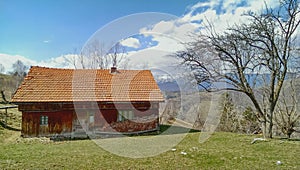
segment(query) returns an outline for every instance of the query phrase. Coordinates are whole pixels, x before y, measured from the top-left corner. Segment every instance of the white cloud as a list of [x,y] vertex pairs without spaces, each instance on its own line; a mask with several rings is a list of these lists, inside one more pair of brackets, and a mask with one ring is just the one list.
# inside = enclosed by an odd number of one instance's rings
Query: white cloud
[[[216,31],[224,31],[227,27],[240,22],[245,22],[244,18],[241,15],[250,10],[254,12],[260,12],[264,7],[264,1],[258,0],[249,1],[239,0],[234,1],[230,0],[212,0],[208,2],[200,2],[189,8],[187,13],[181,17],[174,20],[166,21],[162,21],[156,24],[151,27],[147,27],[140,29],[140,33],[145,35],[149,35],[153,36],[153,40],[158,42],[158,45],[154,48],[161,50],[172,51],[176,51],[182,49],[183,47],[181,43],[170,43],[170,39],[176,40],[179,42],[188,42],[192,40],[190,34],[199,32],[204,30],[202,28],[208,25],[207,20],[214,25]],[[267,5],[272,8],[278,4],[278,0],[266,0]],[[245,3],[242,5],[240,4]]]
[[[141,60],[145,60],[149,66],[150,67],[156,67],[159,65],[171,65],[171,64],[170,60],[174,60],[174,58],[166,60],[166,56],[171,54],[177,51],[185,49],[184,48],[184,42],[189,42],[190,38],[188,34],[197,30],[195,26],[191,24],[186,22],[182,22],[178,19],[179,20],[163,21],[162,21],[158,23],[151,28],[141,28],[140,33],[145,35],[146,36],[152,36],[152,41],[154,41],[158,42],[158,44],[149,48],[150,51],[160,51],[161,53],[160,54],[156,53],[152,55],[153,60],[151,61],[149,60],[145,57],[138,59]],[[156,62],[161,58],[162,62]],[[145,53],[150,52],[148,51],[143,51],[143,53]]]
[[154,26],[151,30],[152,32],[156,32],[164,34],[169,34],[175,31],[173,30],[176,28],[174,22],[166,21],[162,21],[160,22],[155,25]]
[[[39,66],[55,68],[74,68],[74,61],[79,61],[76,58],[79,56],[75,54],[66,54],[68,55],[64,55],[54,58],[52,58],[48,60],[41,61],[36,64]],[[75,65],[77,65],[79,64],[75,62]]]
[[167,51],[163,51],[150,47],[152,48],[142,49],[144,50],[130,52],[127,57],[129,62],[128,65],[130,70],[131,69],[144,69],[157,68],[161,68],[163,67],[177,64],[178,66],[178,60],[175,60],[175,58],[171,58],[170,56],[167,56],[171,53]]
[[[213,0],[209,2],[200,2],[189,8],[191,10],[180,19],[184,22],[190,22],[202,20],[203,22],[207,24],[206,22],[207,20],[215,25],[215,26],[218,32],[219,31],[223,30],[230,25],[244,21],[242,20],[244,19],[240,16],[244,13],[251,10],[253,12],[260,12],[265,6],[265,1],[268,5],[268,7],[275,8],[273,7],[278,6],[278,0],[268,0],[264,1],[260,0],[253,0],[244,2],[243,0],[234,0],[236,1],[228,0]],[[209,7],[205,11],[199,10],[203,12],[197,12],[198,8]],[[245,3],[242,5],[240,4]],[[219,11],[216,10],[219,9]]]
[[140,47],[140,43],[138,39],[132,37],[128,37],[130,38],[127,38],[119,43],[121,43],[121,45],[134,48],[139,48]]
[[38,66],[56,68],[74,68],[74,66],[72,62],[77,55],[71,54],[64,55],[54,58],[48,59],[50,60],[38,61],[32,60],[27,57],[19,55],[1,54],[0,53],[1,63],[5,68],[5,72],[7,73],[13,71],[13,67],[12,66],[16,61],[20,60],[22,63],[30,68],[30,66]]
[[27,66],[36,65],[37,65],[37,62],[33,60],[31,60],[26,57],[20,55],[16,55],[2,54],[0,52],[1,63],[5,68],[5,72],[9,72],[13,70],[13,69],[12,65],[19,60],[22,61],[23,64]]

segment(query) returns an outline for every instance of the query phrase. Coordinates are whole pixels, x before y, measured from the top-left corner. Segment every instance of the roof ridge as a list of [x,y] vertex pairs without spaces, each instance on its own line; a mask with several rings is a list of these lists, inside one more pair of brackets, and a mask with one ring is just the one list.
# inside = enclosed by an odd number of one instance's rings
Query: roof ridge
[[[47,67],[41,66],[35,65],[37,66],[31,66],[30,70],[33,69],[43,69],[58,70],[81,70],[79,71],[84,70],[104,70],[102,71],[106,70],[110,70],[109,68],[103,69],[92,69],[88,68],[86,69],[82,69],[66,68],[61,68]],[[118,69],[118,71],[152,71],[148,69],[143,70],[141,69],[137,70],[133,69]]]

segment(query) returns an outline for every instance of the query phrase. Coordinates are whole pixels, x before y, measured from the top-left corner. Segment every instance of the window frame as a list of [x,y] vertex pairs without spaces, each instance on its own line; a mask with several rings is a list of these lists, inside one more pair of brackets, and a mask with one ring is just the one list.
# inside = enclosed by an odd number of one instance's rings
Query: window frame
[[40,126],[48,126],[49,121],[49,117],[45,115],[41,115],[40,118]]
[[127,120],[133,120],[135,116],[134,117],[134,112],[131,110],[118,110],[117,115],[117,122],[123,122]]

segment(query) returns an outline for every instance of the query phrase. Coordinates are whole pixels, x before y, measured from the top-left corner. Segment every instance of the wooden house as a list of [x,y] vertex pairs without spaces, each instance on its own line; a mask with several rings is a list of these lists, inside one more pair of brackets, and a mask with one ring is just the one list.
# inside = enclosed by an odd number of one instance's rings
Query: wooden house
[[12,102],[18,105],[19,110],[22,112],[22,125],[21,136],[26,137],[47,136],[49,137],[57,135],[71,137],[76,137],[76,135],[82,135],[82,133],[94,135],[106,133],[139,133],[158,130],[159,126],[159,103],[164,101],[163,96],[150,70],[117,70],[116,68],[108,69],[61,69],[32,66],[22,84],[18,89],[12,98]]

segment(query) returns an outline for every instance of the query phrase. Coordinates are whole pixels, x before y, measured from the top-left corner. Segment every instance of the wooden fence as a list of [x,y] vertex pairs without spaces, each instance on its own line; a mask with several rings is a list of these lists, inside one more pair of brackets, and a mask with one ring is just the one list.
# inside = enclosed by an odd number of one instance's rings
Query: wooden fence
[[11,106],[4,106],[0,107],[0,111],[2,110],[6,110],[4,112],[0,112],[0,115],[2,117],[0,117],[3,122],[0,122],[2,125],[3,123],[4,128],[7,128],[8,126],[8,122],[7,124],[9,116],[8,113],[8,109],[18,108],[18,106],[14,105]]

